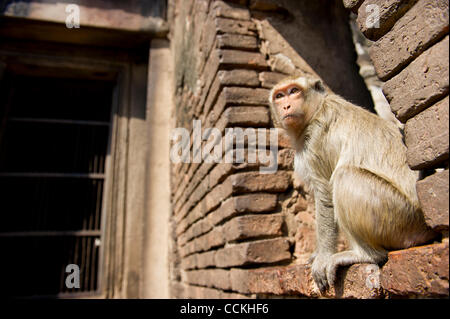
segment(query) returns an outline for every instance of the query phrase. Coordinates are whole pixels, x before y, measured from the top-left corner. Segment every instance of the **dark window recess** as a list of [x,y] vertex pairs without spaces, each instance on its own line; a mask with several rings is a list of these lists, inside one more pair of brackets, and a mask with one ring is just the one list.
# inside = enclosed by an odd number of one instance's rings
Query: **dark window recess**
[[[0,92],[0,247],[2,254],[0,265],[0,280],[1,294],[12,296],[57,295],[61,293],[93,292],[98,287],[101,229],[102,196],[105,178],[105,162],[109,137],[113,83],[101,81],[70,79],[25,77],[11,76]],[[70,263],[80,266],[80,289],[68,289],[65,284],[68,274],[65,270]]]

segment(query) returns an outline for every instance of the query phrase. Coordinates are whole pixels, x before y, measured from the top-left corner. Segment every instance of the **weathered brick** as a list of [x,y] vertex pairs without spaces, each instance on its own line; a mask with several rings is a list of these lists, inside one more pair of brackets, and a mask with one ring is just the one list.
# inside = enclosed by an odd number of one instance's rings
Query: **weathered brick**
[[[219,94],[224,86],[259,86],[259,81],[257,72],[253,70],[236,69],[234,70],[222,70],[218,71],[210,88],[208,92],[206,100],[204,104],[202,119],[203,123],[210,109],[217,99],[218,94]],[[218,59],[216,63],[219,63]]]
[[223,293],[221,290],[204,287],[186,285],[185,292],[185,298],[192,299],[204,299],[208,298],[213,299],[220,299],[223,297]]
[[[297,294],[309,297],[320,297],[319,291],[312,279],[309,265],[305,264],[264,268],[258,269],[231,269],[230,274],[230,278],[232,290],[244,293],[272,294],[279,295],[292,295]],[[336,282],[334,287],[325,292],[323,297],[346,298],[359,298],[363,299],[384,297],[380,288],[380,274],[378,266],[371,264],[356,264],[351,266],[338,269]]]
[[223,227],[223,233],[225,238],[228,242],[238,240],[251,238],[261,236],[272,236],[281,235],[282,233],[283,218],[281,214],[276,214],[272,215],[247,215],[234,218],[228,222]]
[[228,177],[223,183],[217,186],[205,197],[206,201],[206,211],[209,211],[217,206],[230,195],[233,193],[232,178]]
[[190,255],[181,259],[181,268],[185,270],[198,268],[200,269],[215,266],[215,257],[216,251],[207,251],[207,252]]
[[343,0],[344,7],[353,11],[356,12],[356,11],[360,5],[365,1],[363,0]]
[[257,38],[253,36],[244,35],[238,34],[225,34],[217,36],[217,44],[218,48],[223,49],[235,49],[252,50],[256,50],[258,47]]
[[224,86],[259,86],[258,74],[252,70],[237,69],[228,71],[222,70],[218,72],[210,89],[203,109],[202,122],[206,122],[205,121],[206,116],[213,105],[216,102],[218,94],[219,94]]
[[[180,228],[183,229],[189,227],[186,232],[178,235],[177,241],[181,246],[193,238],[201,235],[211,230],[216,225],[224,221],[225,220],[240,214],[247,213],[251,213],[270,212],[277,206],[277,196],[273,194],[268,194],[262,193],[260,194],[250,194],[232,197],[224,201],[221,206],[202,219],[192,224],[186,223],[186,225]],[[184,222],[184,219],[178,226]]]
[[182,277],[183,281],[187,282],[187,283],[201,286],[212,287],[221,289],[226,290],[230,290],[231,286],[230,278],[230,274],[229,270],[219,269],[205,269],[203,270],[197,270],[185,271]]
[[237,21],[233,19],[219,18],[214,20],[214,25],[216,32],[220,34],[224,33],[237,34],[250,35],[257,36],[257,29],[255,23],[250,21]]
[[[372,40],[377,40],[389,31],[400,17],[401,17],[419,0],[367,0],[359,7],[358,11],[357,22],[360,30],[366,37]],[[374,15],[369,6],[374,5],[378,6],[379,13],[378,18],[378,26],[372,22],[369,18]]]
[[255,105],[264,106],[268,104],[267,98],[269,90],[265,89],[258,88],[236,87],[224,87],[219,96],[214,106],[209,115],[208,121],[208,125],[212,127],[220,117],[226,106],[231,105]]
[[184,291],[183,298],[196,299],[249,299],[254,297],[236,293],[225,292],[221,290],[217,289],[197,286],[185,285]]
[[294,161],[295,151],[292,149],[286,148],[288,149],[282,149],[278,151],[278,157],[277,161],[278,161],[279,168],[293,170],[294,165]]
[[385,81],[394,75],[411,61],[437,41],[449,31],[448,1],[444,0],[419,0],[401,19],[397,21],[391,31],[373,44],[370,50],[370,55],[375,67],[378,76]]
[[216,247],[222,246],[226,243],[225,235],[221,226],[215,228],[211,231],[201,236],[196,238],[185,245],[179,248],[180,256],[183,257],[187,256],[196,252],[206,251]]
[[250,18],[250,14],[248,10],[244,7],[240,6],[236,4],[222,1],[215,1],[212,5],[212,9],[217,17],[232,18],[232,19],[249,20]]
[[[207,61],[203,72],[200,77],[200,81],[203,88],[199,101],[199,104],[203,106],[203,112],[205,112],[205,101],[209,96],[209,99],[214,99],[217,94],[216,90],[219,90],[219,83],[216,83],[216,86],[213,85],[217,82],[216,77],[217,72],[219,68],[219,57],[215,48],[211,52]],[[202,123],[205,121],[202,117]]]
[[192,255],[182,258],[180,264],[181,269],[193,269],[197,267],[197,254],[193,254],[195,255]]
[[216,251],[208,251],[208,252],[197,254],[196,261],[196,267],[199,268],[203,268],[215,266],[215,257]]
[[259,84],[258,74],[255,70],[237,69],[232,70],[222,70],[218,72],[217,76],[221,85],[224,86],[258,86]]
[[192,207],[191,203],[187,202],[176,216],[175,214],[175,219],[178,223],[176,230],[177,235],[179,235],[185,231],[192,223],[201,218],[210,211],[220,205],[221,202],[225,200],[228,196],[232,194],[233,190],[232,184],[232,180],[229,176],[224,182],[220,184],[215,187],[198,203],[197,203],[193,209],[190,208]]
[[219,58],[220,64],[229,67],[231,66],[236,67],[244,67],[258,69],[267,69],[268,66],[264,57],[261,53],[257,52],[249,52],[240,50],[220,49],[218,51]]
[[266,107],[255,106],[249,107],[244,106],[240,107],[236,107],[227,108],[224,112],[228,122],[228,126],[239,126],[260,127],[264,127],[268,125],[270,121],[269,109]]
[[318,296],[318,293],[313,291],[315,291],[313,282],[308,265],[291,265],[293,266],[277,267],[270,267],[258,269],[231,269],[230,276],[232,290],[244,293],[275,294],[275,295],[290,294],[300,294],[310,296]]
[[215,163],[209,163],[202,161],[200,168],[196,170],[194,175],[192,179],[185,185],[181,185],[177,188],[181,188],[181,191],[176,193],[174,197],[174,204],[177,205],[179,201],[183,205],[189,197],[192,192],[205,177],[213,167],[214,167]]
[[445,243],[424,246],[391,252],[388,257],[388,261],[383,267],[381,271],[381,284],[382,288],[393,294],[407,296],[419,295],[423,297],[449,296],[449,249],[448,242]]
[[440,162],[447,160],[449,156],[449,96],[413,117],[406,122],[405,129],[405,141],[408,148],[407,153],[407,158],[409,166],[414,169],[421,169],[430,167]]
[[436,173],[418,182],[416,186],[418,196],[425,218],[427,224],[437,231],[448,230],[449,226],[449,169]]
[[210,225],[215,225],[221,222],[226,219],[230,218],[239,214],[248,213],[269,212],[276,208],[277,202],[277,196],[273,194],[268,194],[263,193],[259,194],[250,194],[232,197],[224,202],[221,207],[206,217],[210,220]]
[[383,91],[390,104],[392,110],[399,120],[404,122],[427,107],[441,98],[448,94],[449,86],[449,62],[448,58],[449,52],[449,36],[420,55],[420,56],[397,75],[384,84]]
[[289,242],[283,238],[278,238],[272,239],[258,241],[254,241],[238,244],[217,250],[215,254],[215,265],[218,267],[226,267],[239,266],[258,263],[272,263],[290,259],[292,254],[289,251]]
[[379,266],[374,264],[354,264],[349,267],[343,267],[339,268],[336,275],[337,279],[334,287],[328,292],[330,297],[331,296],[335,298],[356,299],[378,299],[384,297],[384,293],[381,287],[380,278],[381,272]]
[[235,193],[258,192],[262,191],[279,192],[284,192],[288,188],[291,183],[291,177],[292,173],[288,171],[279,171],[273,174],[261,174],[258,172],[248,172],[235,174],[231,176],[231,182],[233,186],[233,192]]
[[272,89],[272,87],[280,81],[287,77],[286,75],[281,73],[275,72],[262,72],[260,73],[259,74],[259,79],[261,83],[261,86],[265,88]]

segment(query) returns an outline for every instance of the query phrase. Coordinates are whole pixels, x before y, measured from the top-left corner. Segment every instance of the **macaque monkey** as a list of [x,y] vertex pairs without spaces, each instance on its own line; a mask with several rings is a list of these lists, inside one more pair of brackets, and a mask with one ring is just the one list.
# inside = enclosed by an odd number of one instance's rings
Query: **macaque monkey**
[[[360,263],[379,263],[386,260],[388,251],[410,247],[431,240],[435,235],[426,225],[420,209],[415,186],[418,175],[409,168],[406,162],[406,148],[402,140],[402,136],[396,125],[346,101],[337,95],[327,93],[320,80],[307,77],[287,78],[277,84],[270,92],[270,105],[275,125],[283,128],[287,132],[296,151],[294,162],[295,172],[306,184],[314,196],[316,220],[316,249],[310,259],[312,275],[321,292],[334,283],[337,267]],[[344,233],[348,239],[351,249],[343,252],[336,252],[338,229]]]

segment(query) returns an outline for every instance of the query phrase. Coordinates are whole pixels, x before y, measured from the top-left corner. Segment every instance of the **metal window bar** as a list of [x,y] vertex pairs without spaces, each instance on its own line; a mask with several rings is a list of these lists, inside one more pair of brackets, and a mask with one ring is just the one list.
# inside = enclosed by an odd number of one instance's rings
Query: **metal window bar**
[[[9,99],[0,130],[2,139],[0,143],[0,191],[2,210],[6,222],[0,224],[0,246],[4,251],[5,260],[0,266],[0,272],[11,274],[1,284],[5,291],[17,296],[66,296],[92,293],[98,288],[99,278],[98,270],[100,253],[102,201],[105,175],[104,171],[107,147],[111,131],[110,122],[101,121],[23,117],[17,116],[8,117],[20,105],[16,105],[14,99]],[[36,139],[43,146],[48,146],[53,136],[56,142],[62,142],[65,138],[71,141],[70,146],[62,149],[55,147],[51,154],[38,154],[41,158],[15,159],[8,161],[8,156],[16,153],[7,151],[9,146],[20,155],[24,155],[14,148],[18,143],[22,148],[22,136],[12,134],[15,125],[21,125],[17,132],[21,132],[28,127],[31,136],[44,132],[43,138]],[[42,171],[42,166],[47,166],[46,157],[50,160],[54,155],[58,155],[71,165],[61,166],[66,169],[70,167],[80,167],[79,162],[86,163],[85,171]],[[67,288],[65,282],[67,276],[65,269],[68,264],[77,264],[80,269],[80,289]],[[30,259],[37,262],[35,270],[41,276],[29,278],[23,277]],[[73,81],[58,80],[56,85],[61,84],[62,89],[72,90]],[[17,84],[11,88],[27,90]],[[111,105],[106,110],[110,119]],[[53,84],[49,92],[57,89]],[[11,167],[20,168],[13,171]],[[74,129],[64,129],[70,126]]]

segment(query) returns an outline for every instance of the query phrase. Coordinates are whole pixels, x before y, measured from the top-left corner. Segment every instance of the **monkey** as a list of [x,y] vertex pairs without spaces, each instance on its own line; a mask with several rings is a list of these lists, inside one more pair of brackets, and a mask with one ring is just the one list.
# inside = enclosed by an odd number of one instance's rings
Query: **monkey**
[[[294,165],[294,172],[306,185],[312,194],[314,199],[316,222],[316,248],[309,260],[312,277],[322,293],[334,284],[338,267],[361,263],[379,264],[387,260],[387,253],[392,250],[403,249],[430,241],[436,235],[426,224],[423,214],[420,208],[415,186],[419,174],[410,169],[406,161],[406,149],[401,132],[395,124],[345,100],[341,97],[326,90],[321,80],[310,76],[290,77],[276,84],[270,92],[269,103],[274,125],[282,128],[287,133],[295,150]],[[348,240],[350,249],[342,252],[336,252],[337,232],[341,230]]]

